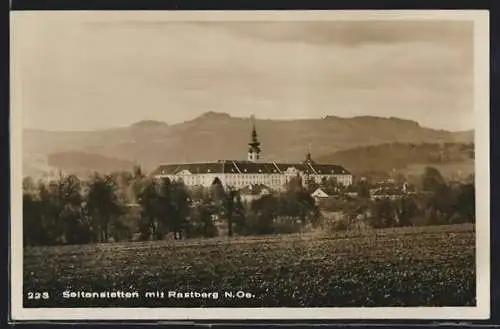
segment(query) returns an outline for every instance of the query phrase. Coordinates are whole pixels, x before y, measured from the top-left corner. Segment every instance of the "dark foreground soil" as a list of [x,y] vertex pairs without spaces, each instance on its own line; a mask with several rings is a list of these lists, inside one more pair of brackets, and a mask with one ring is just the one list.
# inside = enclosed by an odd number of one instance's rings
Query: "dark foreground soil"
[[[27,248],[24,252],[24,307],[258,307],[267,306],[290,307],[475,306],[475,236],[473,224],[434,227],[404,228],[346,233],[326,237],[320,234],[289,235],[252,238],[224,238],[203,240],[117,243],[95,245]],[[169,297],[169,292],[193,294],[192,298]],[[91,294],[92,298],[64,298],[80,292]],[[130,298],[117,298],[113,293],[117,295],[129,293]],[[212,293],[203,298],[195,294]]]

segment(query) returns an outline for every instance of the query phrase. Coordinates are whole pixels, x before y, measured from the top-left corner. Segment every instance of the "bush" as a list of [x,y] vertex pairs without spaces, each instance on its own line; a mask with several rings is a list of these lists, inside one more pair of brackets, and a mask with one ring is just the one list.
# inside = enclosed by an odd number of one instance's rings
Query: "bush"
[[207,238],[216,237],[219,235],[219,231],[217,227],[214,223],[209,223],[206,227],[204,223],[201,223],[197,222],[192,224],[189,228],[189,234],[188,238],[199,238],[203,237]]
[[349,228],[350,224],[349,219],[345,218],[341,218],[343,219],[332,221],[334,222],[329,223],[329,225],[328,230],[336,232],[337,231],[347,231]]
[[298,233],[303,231],[304,226],[298,219],[293,217],[286,216],[284,217],[279,217],[273,220],[273,232],[277,234]]
[[364,215],[350,216],[345,213],[336,213],[330,217],[324,217],[322,223],[321,227],[323,231],[329,234],[332,233],[346,231],[361,231],[373,228],[368,222]]

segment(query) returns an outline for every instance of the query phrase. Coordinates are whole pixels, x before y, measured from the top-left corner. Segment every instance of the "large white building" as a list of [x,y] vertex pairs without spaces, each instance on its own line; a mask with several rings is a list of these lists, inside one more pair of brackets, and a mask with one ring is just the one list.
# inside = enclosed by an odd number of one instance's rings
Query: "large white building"
[[340,165],[314,163],[309,152],[304,162],[266,162],[260,161],[260,145],[254,124],[246,160],[222,160],[211,162],[168,164],[159,166],[152,174],[155,178],[168,178],[175,181],[180,179],[189,187],[201,186],[208,187],[218,180],[226,187],[232,187],[239,189],[251,185],[265,185],[272,189],[277,191],[285,189],[288,182],[294,177],[300,176],[304,183],[313,180],[319,184],[326,179],[334,178],[341,184],[347,186],[352,184],[352,174]]

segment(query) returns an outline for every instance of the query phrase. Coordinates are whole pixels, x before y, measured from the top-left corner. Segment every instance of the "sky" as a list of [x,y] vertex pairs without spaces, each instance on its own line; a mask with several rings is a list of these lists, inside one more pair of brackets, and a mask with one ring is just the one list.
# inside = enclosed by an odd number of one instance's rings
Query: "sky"
[[141,120],[157,120],[173,124],[192,119],[208,111],[225,112],[237,117],[255,116],[260,119],[320,118],[328,115],[344,117],[363,115],[403,118],[418,121],[422,126],[455,131],[473,129],[473,23],[469,21],[431,20],[277,20],[252,21],[235,19],[222,21],[173,20],[159,13],[20,12],[12,14],[11,33],[12,110],[22,111],[23,127],[53,130],[87,130],[126,126]]

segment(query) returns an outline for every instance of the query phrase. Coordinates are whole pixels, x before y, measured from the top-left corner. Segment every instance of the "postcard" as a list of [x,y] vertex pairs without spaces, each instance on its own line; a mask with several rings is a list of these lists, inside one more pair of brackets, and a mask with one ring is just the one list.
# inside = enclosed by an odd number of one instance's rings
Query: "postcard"
[[175,320],[390,319],[486,319],[490,316],[489,164],[489,18],[487,11],[12,11],[11,14],[11,302],[13,320]]

